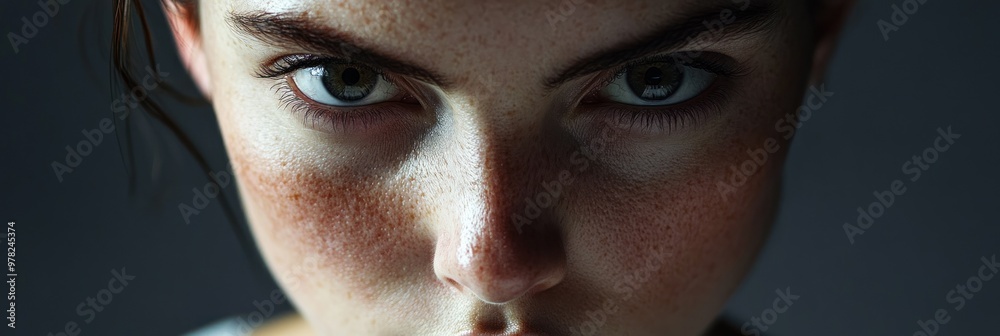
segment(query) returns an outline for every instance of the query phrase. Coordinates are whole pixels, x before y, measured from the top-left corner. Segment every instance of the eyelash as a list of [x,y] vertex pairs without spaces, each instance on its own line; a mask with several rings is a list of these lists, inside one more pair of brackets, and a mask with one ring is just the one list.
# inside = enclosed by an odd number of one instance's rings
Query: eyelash
[[[631,129],[668,132],[680,128],[691,127],[716,114],[720,114],[731,96],[732,81],[747,74],[749,70],[746,66],[717,53],[700,52],[701,55],[679,64],[702,69],[718,76],[706,90],[690,100],[675,105],[642,107],[614,103],[600,102],[600,91],[623,75],[623,70],[642,64],[673,59],[670,55],[659,55],[631,61],[605,73],[603,78],[581,99],[580,107],[587,110],[589,117],[600,116]],[[336,59],[311,55],[298,54],[280,57],[262,65],[255,71],[258,78],[281,79],[271,88],[277,92],[282,106],[302,115],[304,122],[315,128],[317,123],[329,124],[342,130],[357,126],[363,129],[388,117],[405,114],[401,109],[382,106],[386,103],[347,108],[333,107],[312,102],[299,96],[293,88],[293,82],[288,77],[290,73],[300,69],[322,65]],[[380,71],[383,79],[398,85],[400,82]],[[371,68],[378,72],[378,67]]]
[[[364,106],[348,107],[335,107],[312,102],[308,99],[299,96],[294,88],[294,82],[288,77],[297,70],[326,64],[337,59],[312,55],[297,54],[284,56],[265,63],[257,69],[256,76],[260,78],[273,79],[280,79],[272,88],[279,96],[280,107],[287,108],[293,113],[301,114],[304,123],[315,129],[317,124],[323,124],[330,125],[343,131],[357,127],[362,130],[387,118],[407,114],[402,109],[383,106],[392,102]],[[382,78],[395,84],[400,83],[386,74],[378,72]],[[377,72],[378,67],[369,67]]]
[[615,103],[611,104],[600,101],[600,91],[622,76],[624,70],[638,65],[665,60],[678,60],[668,55],[658,55],[629,62],[608,72],[581,101],[581,106],[595,113],[588,113],[591,118],[596,117],[612,118],[611,121],[624,126],[630,130],[660,131],[667,132],[686,127],[691,127],[709,118],[722,112],[732,93],[732,81],[749,73],[749,68],[720,54],[708,52],[700,52],[701,56],[679,63],[688,66],[705,70],[717,76],[714,82],[703,92],[687,101],[675,105],[642,107]]
[[399,113],[398,109],[381,107],[376,105],[346,108],[335,108],[311,102],[299,97],[288,82],[283,81],[275,84],[275,89],[280,95],[281,106],[288,109],[293,113],[301,114],[304,123],[315,129],[317,128],[317,124],[323,124],[332,125],[342,131],[346,131],[356,126],[366,130],[370,125],[375,124],[387,117]]

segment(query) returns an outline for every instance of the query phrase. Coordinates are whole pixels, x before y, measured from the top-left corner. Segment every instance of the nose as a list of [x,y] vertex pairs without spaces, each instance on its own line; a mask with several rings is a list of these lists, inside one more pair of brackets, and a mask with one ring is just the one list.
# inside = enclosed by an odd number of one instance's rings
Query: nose
[[[552,288],[563,280],[566,270],[565,252],[554,210],[562,195],[554,195],[542,186],[548,174],[550,178],[558,165],[551,162],[555,158],[538,150],[538,142],[526,143],[518,150],[513,149],[515,142],[505,142],[504,146],[486,146],[475,155],[481,157],[476,164],[462,168],[476,173],[466,174],[467,182],[455,180],[446,183],[462,184],[459,198],[447,206],[446,217],[437,217],[440,222],[435,249],[433,266],[438,280],[463,293],[470,294],[487,303],[502,304]],[[544,207],[529,203],[540,198],[547,202]]]
[[496,304],[506,303],[524,296],[544,291],[558,284],[565,275],[565,258],[562,248],[562,243],[555,237],[537,234],[517,233],[510,222],[494,223],[463,225],[457,234],[442,237],[438,240],[434,260],[434,270],[439,280],[461,292],[473,295],[484,302]]

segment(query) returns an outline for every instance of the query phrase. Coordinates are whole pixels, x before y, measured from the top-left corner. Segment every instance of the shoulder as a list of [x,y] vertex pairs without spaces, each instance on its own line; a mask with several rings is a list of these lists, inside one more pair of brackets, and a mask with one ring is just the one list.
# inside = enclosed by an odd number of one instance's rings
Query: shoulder
[[[246,335],[249,336],[275,336],[284,335],[307,336],[315,335],[301,316],[297,314],[289,314],[284,316],[270,320],[259,328]],[[201,336],[234,335],[233,331],[239,330],[240,326],[237,319],[227,319],[185,335],[186,336]],[[741,335],[738,329],[722,320],[718,320],[707,330],[704,336],[730,336]]]
[[302,317],[298,314],[288,314],[275,319],[270,320],[252,333],[252,336],[273,336],[284,335],[307,336],[315,335]]
[[243,323],[237,318],[230,318],[219,321],[184,335],[185,336],[230,336],[234,335],[243,336],[276,336],[274,335],[310,336],[314,335],[304,320],[297,314],[289,314],[269,320],[259,327],[255,329],[251,329]]

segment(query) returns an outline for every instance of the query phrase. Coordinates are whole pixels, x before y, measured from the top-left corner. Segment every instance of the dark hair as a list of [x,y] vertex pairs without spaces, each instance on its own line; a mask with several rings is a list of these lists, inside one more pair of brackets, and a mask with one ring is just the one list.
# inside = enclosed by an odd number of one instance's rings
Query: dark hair
[[[148,66],[155,66],[157,62],[149,20],[148,13],[141,0],[113,0],[113,21],[110,54],[113,75],[111,77],[112,96],[118,95],[142,88],[141,79],[148,74],[143,70]],[[207,179],[209,179],[211,169],[205,155],[198,149],[193,140],[181,127],[178,123],[150,93],[148,98],[138,101],[139,108],[134,110],[125,103],[126,115],[133,113],[143,113],[162,124],[179,142],[194,160]],[[266,275],[262,260],[245,224],[241,219],[239,204],[231,203],[224,190],[220,189],[218,197],[230,226],[251,262],[251,266],[258,275]],[[133,132],[131,118],[124,118],[124,126],[115,128],[121,132],[117,135],[124,141],[118,141],[127,173],[130,194],[134,194],[136,183],[134,145],[131,141]],[[181,92],[160,78],[156,78],[160,83],[157,92],[165,94],[170,98],[189,105],[210,105],[204,97],[187,95]],[[185,14],[188,20],[192,20],[193,27],[197,27],[197,2],[193,0],[157,0],[162,7],[175,6]]]

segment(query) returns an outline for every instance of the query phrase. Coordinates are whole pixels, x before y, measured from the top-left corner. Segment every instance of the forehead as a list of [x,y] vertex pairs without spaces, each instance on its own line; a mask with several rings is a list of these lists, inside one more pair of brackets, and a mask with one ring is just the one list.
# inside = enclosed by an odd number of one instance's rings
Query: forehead
[[368,46],[393,55],[399,55],[446,75],[458,77],[468,76],[470,68],[491,72],[483,75],[495,77],[525,72],[547,74],[556,68],[625,40],[636,38],[667,24],[678,21],[691,14],[737,6],[746,0],[691,1],[679,0],[633,0],[629,1],[591,0],[536,1],[530,0],[504,1],[460,1],[438,0],[418,1],[364,0],[272,0],[268,1],[248,1],[212,2],[220,14],[248,12],[287,13],[301,15],[317,25],[350,35]]

